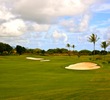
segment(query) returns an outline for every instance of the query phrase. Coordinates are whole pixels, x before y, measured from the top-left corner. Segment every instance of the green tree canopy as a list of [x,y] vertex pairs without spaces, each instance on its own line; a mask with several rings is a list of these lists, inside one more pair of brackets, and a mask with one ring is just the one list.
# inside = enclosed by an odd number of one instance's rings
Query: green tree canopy
[[26,50],[25,47],[23,47],[19,45],[17,45],[16,48],[16,50],[19,55],[23,54]]
[[13,48],[8,44],[0,42],[0,54],[4,53],[2,52],[7,52],[9,54],[12,50]]
[[110,45],[109,41],[108,43],[105,41],[104,40],[101,44],[101,47],[104,48],[105,52],[106,50],[106,48]]

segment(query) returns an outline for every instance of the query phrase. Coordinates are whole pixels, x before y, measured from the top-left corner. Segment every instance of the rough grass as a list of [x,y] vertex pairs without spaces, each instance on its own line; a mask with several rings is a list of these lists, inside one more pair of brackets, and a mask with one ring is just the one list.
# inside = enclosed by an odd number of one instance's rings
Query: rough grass
[[[65,56],[40,56],[46,59],[50,59],[50,61],[48,62],[44,62],[28,60],[26,59],[26,55],[22,55],[24,56],[0,56],[0,100],[110,100],[109,93],[110,95],[110,65],[107,61],[109,61],[110,56],[109,55],[105,58],[108,60],[106,61],[100,60],[92,61],[94,62],[100,65],[101,65],[102,68],[96,70],[86,71],[81,71],[69,70],[65,69],[65,67],[71,64],[79,62],[87,61],[91,61],[89,56],[81,56],[79,59],[77,56],[73,57]],[[107,63],[103,63],[103,62],[105,62]],[[36,57],[38,56],[33,56]]]

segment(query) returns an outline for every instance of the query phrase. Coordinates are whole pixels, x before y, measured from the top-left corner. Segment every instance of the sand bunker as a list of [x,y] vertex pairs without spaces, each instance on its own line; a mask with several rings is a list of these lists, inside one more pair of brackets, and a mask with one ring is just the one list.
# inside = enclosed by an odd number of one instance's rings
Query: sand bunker
[[47,62],[51,60],[49,60],[41,60],[41,62]]
[[43,58],[38,58],[30,57],[26,57],[26,59],[33,60],[43,60]]
[[66,69],[77,70],[88,70],[99,69],[100,67],[101,66],[97,66],[97,64],[89,62],[84,62],[80,63],[74,64],[67,66],[69,67],[65,67]]
[[31,57],[26,57],[26,59],[33,60],[41,61],[42,62],[46,62],[51,60],[41,58],[37,58]]

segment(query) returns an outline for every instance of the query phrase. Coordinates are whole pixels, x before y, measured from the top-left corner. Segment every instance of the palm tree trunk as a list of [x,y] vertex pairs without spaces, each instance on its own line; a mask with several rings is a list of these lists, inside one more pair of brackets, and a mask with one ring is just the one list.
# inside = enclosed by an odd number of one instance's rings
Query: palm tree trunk
[[95,51],[95,42],[94,45],[94,50],[93,55],[93,59],[94,61]]
[[106,53],[106,47],[104,50],[104,61],[105,59],[105,55],[106,57],[105,51]]
[[71,56],[70,51],[70,46],[69,49],[69,56]]

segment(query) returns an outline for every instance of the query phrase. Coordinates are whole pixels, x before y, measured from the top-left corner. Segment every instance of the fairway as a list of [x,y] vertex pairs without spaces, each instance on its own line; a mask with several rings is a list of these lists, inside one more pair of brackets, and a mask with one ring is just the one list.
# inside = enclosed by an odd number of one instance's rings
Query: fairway
[[[101,60],[99,60],[93,61],[102,67],[100,69],[85,71],[71,70],[65,69],[65,67],[75,63],[87,61],[88,62],[94,62],[89,59],[91,57],[89,56],[82,56],[79,58],[76,56],[35,56],[33,57],[47,59],[51,61],[44,62],[26,59],[26,57],[31,56],[29,55],[23,55],[21,56],[0,56],[0,100],[110,100],[110,95],[109,97],[110,91],[110,63],[105,62]],[[108,54],[107,58],[109,61],[110,56]]]

